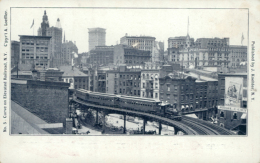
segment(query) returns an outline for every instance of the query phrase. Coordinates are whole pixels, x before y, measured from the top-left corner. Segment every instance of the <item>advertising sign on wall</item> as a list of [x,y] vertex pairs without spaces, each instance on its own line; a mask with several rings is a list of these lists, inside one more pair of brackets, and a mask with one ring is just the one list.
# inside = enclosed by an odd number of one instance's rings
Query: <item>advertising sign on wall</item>
[[243,80],[243,78],[239,77],[226,77],[225,80],[225,106],[241,107],[240,106],[240,105],[242,98]]

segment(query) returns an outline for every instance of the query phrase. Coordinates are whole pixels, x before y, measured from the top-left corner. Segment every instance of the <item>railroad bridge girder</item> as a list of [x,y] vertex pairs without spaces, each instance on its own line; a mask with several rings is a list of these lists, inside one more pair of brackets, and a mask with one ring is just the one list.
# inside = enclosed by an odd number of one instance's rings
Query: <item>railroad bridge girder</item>
[[[194,134],[194,131],[187,131],[187,127],[185,130],[184,126],[179,124],[178,122],[171,120],[171,122],[168,121],[170,120],[163,117],[156,116],[148,113],[146,113],[130,110],[123,109],[105,106],[100,106],[94,104],[90,104],[83,102],[79,102],[81,101],[74,100],[73,102],[75,106],[81,109],[87,109],[92,108],[90,109],[96,110],[97,118],[98,116],[98,112],[101,111],[105,114],[102,115],[102,123],[105,124],[105,116],[111,114],[120,114],[124,116],[124,134],[126,130],[126,115],[136,117],[140,117],[144,120],[143,123],[143,135],[145,132],[145,125],[147,121],[154,121],[159,122],[159,134],[161,134],[161,130],[162,130],[161,124],[165,124],[174,127],[175,134],[177,134],[177,132],[181,131],[185,134]],[[106,126],[102,126],[103,130],[104,128]]]

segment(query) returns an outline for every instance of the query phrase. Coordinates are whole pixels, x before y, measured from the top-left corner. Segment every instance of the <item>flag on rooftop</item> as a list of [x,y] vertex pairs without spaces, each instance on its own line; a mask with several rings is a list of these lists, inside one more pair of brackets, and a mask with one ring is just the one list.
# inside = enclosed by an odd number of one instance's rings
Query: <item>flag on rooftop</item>
[[32,24],[30,28],[32,28],[34,24],[34,18]]

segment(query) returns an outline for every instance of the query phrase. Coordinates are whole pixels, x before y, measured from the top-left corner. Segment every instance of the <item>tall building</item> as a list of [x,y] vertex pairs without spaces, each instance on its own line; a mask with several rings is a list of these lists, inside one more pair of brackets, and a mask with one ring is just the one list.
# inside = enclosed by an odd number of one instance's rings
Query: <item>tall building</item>
[[48,17],[46,14],[46,10],[45,9],[44,14],[42,20],[41,26],[38,30],[38,36],[47,36],[47,29],[49,28],[49,24]]
[[19,61],[20,49],[20,42],[16,41],[12,41],[11,44],[11,67],[13,67],[17,65]]
[[61,65],[67,66],[65,65],[72,65],[73,53],[74,51],[74,53],[78,53],[78,49],[76,45],[76,42],[73,43],[72,41],[67,41],[66,39],[66,42],[62,44],[61,57],[61,61],[60,59]]
[[89,35],[89,51],[93,50],[93,48],[94,50],[96,46],[105,46],[106,44],[106,29],[102,28],[88,28],[89,32],[88,31]]
[[36,69],[38,69],[49,68],[50,62],[49,64],[50,56],[50,42],[51,36],[39,36],[23,35],[19,35],[20,37],[20,54],[19,56],[20,64],[28,64],[34,65]]
[[155,37],[145,36],[129,36],[126,34],[125,36],[120,39],[120,44],[125,44],[123,45],[131,46],[139,50],[148,51],[150,51],[152,57],[152,61],[155,62],[158,60],[158,56],[157,58],[154,53],[155,43]]
[[62,37],[62,30],[60,20],[58,17],[56,24],[56,25],[54,28],[53,26],[47,29],[47,36],[52,36],[51,40],[50,41],[51,46],[50,51],[50,57],[51,55],[50,62],[50,67],[58,67],[62,65],[61,58],[62,60],[61,55]]

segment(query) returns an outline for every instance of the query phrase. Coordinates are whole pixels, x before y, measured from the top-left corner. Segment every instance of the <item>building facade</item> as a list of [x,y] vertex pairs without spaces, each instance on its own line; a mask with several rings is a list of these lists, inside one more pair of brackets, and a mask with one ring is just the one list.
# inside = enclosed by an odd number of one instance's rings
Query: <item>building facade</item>
[[61,65],[60,70],[64,72],[62,76],[62,78],[63,82],[68,83],[70,83],[70,89],[84,89],[88,90],[89,86],[88,87],[89,81],[89,76],[82,72],[78,69],[72,66],[62,66]]
[[219,98],[218,107],[218,111],[219,125],[228,129],[233,129],[239,126],[242,126],[244,134],[246,134],[247,112],[247,96],[248,92],[247,81],[247,74],[245,73],[231,73],[227,74],[219,74],[218,77],[218,86],[219,84],[218,93]]
[[12,41],[11,44],[11,66],[12,68],[18,65],[19,61],[20,49],[20,42],[16,41]]
[[230,62],[229,67],[235,68],[243,66],[246,66],[247,64],[247,46],[241,46],[231,45],[229,46],[230,58]]
[[118,65],[123,64],[130,66],[134,66],[139,65],[137,66],[143,65],[146,63],[144,62],[149,62],[151,59],[151,52],[149,51],[139,50],[135,48],[124,45],[116,45],[114,48],[114,65]]
[[155,68],[147,69],[143,69],[141,72],[141,97],[150,98],[159,99],[159,67]]
[[178,63],[182,64],[185,68],[194,68],[208,66],[221,66],[226,67],[230,66],[231,59],[230,55],[229,46],[229,38],[222,38],[224,39],[216,38],[198,38],[195,42],[190,40],[190,42],[188,41],[183,41],[180,43],[176,41],[169,41],[170,39],[167,41],[171,43],[168,46],[168,57],[169,61]]
[[55,27],[51,27],[47,29],[47,36],[51,36],[52,37],[50,41],[51,46],[50,50],[51,60],[50,58],[50,63],[51,67],[58,67],[62,65],[62,56],[61,52],[62,46],[62,29],[61,27],[59,18],[58,17]]
[[178,48],[182,49],[194,46],[194,38],[190,38],[189,35],[185,36],[173,37],[168,38],[168,48]]
[[151,55],[152,58],[151,58],[153,62],[158,60],[158,56],[155,56],[154,52],[155,44],[155,37],[145,36],[129,36],[126,34],[125,36],[120,39],[120,44],[121,44],[136,48],[136,49],[144,51],[150,51]]
[[114,46],[96,46],[96,48],[90,51],[90,56],[89,61],[90,59],[90,64],[98,65],[101,66],[101,65],[104,66],[111,64],[113,64],[114,60]]
[[34,65],[36,69],[40,69],[49,68],[50,62],[50,42],[51,36],[36,36],[24,35],[20,35],[20,54],[19,56],[20,64],[28,64]]
[[106,29],[102,28],[88,28],[89,32],[88,31],[89,35],[89,51],[93,50],[93,48],[94,50],[96,46],[105,46],[106,44]]
[[177,109],[178,111],[182,111],[183,113],[187,113],[191,111],[194,111],[195,101],[195,80],[197,79],[190,77],[183,78],[177,77],[166,76],[164,77],[159,79],[160,85],[160,100],[166,103],[169,103],[173,105],[173,108]]
[[126,69],[125,65],[121,67],[118,68],[120,69],[107,71],[106,82],[106,93],[124,95],[131,96],[135,96],[140,97],[140,91],[141,75],[141,71],[137,70],[132,71],[131,69]]
[[60,61],[61,65],[72,65],[72,59],[74,58],[73,54],[74,55],[73,53],[78,53],[78,49],[75,42],[74,43],[71,41],[67,41],[66,39],[66,42],[62,44],[61,55],[61,59]]

